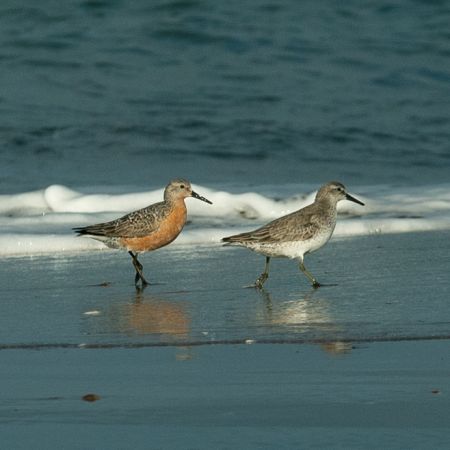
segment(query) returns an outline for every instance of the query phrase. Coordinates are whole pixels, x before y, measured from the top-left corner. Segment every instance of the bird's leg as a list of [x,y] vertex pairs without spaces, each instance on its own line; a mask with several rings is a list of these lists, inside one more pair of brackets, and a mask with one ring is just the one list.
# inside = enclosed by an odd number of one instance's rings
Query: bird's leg
[[313,287],[316,288],[317,288],[321,286],[320,284],[306,268],[302,260],[299,263],[299,267],[300,269],[306,276],[310,281],[311,282]]
[[254,287],[259,288],[257,289],[262,289],[264,282],[268,279],[269,275],[269,267],[270,257],[266,256],[264,272],[259,276],[255,282]]
[[142,264],[138,261],[137,257],[137,253],[136,255],[131,251],[127,252],[131,255],[133,265],[136,271],[135,280],[135,284],[137,285],[139,281],[139,279],[141,279],[142,285],[147,285],[149,284],[145,278],[144,279],[143,272],[142,273],[143,268]]
[[133,258],[133,264],[135,267],[136,271],[135,280],[135,284],[137,284],[139,280],[140,277],[142,285],[143,286],[145,286],[151,284],[144,278],[143,273],[143,267],[141,263],[137,260],[137,256],[134,260]]
[[142,266],[135,255],[130,251],[129,253],[132,257],[132,262],[136,272],[135,275],[135,285],[137,286],[139,281],[141,278],[142,270]]

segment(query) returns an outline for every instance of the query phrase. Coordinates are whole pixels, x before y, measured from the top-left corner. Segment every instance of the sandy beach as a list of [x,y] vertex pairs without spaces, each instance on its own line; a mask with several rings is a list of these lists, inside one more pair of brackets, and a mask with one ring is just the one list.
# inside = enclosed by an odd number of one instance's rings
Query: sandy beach
[[[221,449],[242,448],[448,448],[449,375],[448,341],[417,342],[375,343],[353,348],[351,354],[337,356],[311,345],[237,345],[190,348],[146,348],[142,349],[9,351],[2,352],[2,400],[0,409],[2,441],[5,448],[74,448],[217,448]],[[91,404],[80,399],[87,393],[96,393],[101,399]]]
[[[292,260],[274,260],[266,292],[241,288],[261,273],[264,258],[245,250],[218,246],[174,246],[142,257],[145,272],[155,284],[140,292],[133,285],[133,269],[127,254],[111,251],[92,251],[66,255],[2,258],[2,314],[0,318],[1,404],[0,408],[2,440],[7,448],[396,448],[446,448],[450,437],[449,400],[450,384],[448,282],[448,232],[372,236],[332,240],[328,246],[305,260],[309,268],[325,286],[313,291]],[[85,394],[94,394],[100,398],[93,402],[82,401]]]

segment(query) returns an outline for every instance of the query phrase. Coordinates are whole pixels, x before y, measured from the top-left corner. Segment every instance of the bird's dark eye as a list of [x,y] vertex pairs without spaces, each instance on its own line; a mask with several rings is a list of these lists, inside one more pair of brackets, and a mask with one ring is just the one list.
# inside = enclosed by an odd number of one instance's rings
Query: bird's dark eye
[[185,187],[184,183],[183,185],[182,183],[180,186],[181,189],[184,189]]

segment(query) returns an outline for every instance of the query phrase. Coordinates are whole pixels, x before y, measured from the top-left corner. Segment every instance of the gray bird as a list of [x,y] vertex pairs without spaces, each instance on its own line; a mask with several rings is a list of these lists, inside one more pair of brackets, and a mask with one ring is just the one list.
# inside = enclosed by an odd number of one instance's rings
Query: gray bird
[[316,195],[314,203],[294,212],[274,220],[256,230],[223,238],[222,241],[230,245],[242,246],[266,256],[265,269],[252,286],[261,289],[269,274],[270,257],[286,257],[299,260],[299,267],[316,289],[320,284],[306,268],[304,264],[304,255],[315,251],[325,245],[331,237],[336,225],[337,211],[337,203],[342,200],[349,200],[364,206],[363,203],[346,192],[344,185],[338,182],[329,182],[321,187]]

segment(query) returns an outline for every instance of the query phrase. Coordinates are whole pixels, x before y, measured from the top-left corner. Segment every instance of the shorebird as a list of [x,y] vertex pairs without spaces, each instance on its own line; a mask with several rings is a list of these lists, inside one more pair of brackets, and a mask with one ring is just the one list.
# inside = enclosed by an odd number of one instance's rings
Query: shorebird
[[269,265],[271,257],[286,257],[298,260],[300,269],[316,289],[320,284],[306,268],[304,264],[304,255],[315,251],[325,245],[331,237],[336,224],[337,210],[337,202],[346,199],[364,206],[364,203],[348,194],[343,184],[336,182],[329,182],[321,187],[316,195],[314,203],[292,213],[281,217],[253,231],[226,237],[221,240],[227,244],[243,246],[263,255],[266,257],[264,272],[260,275],[251,287],[262,288],[269,275]]
[[141,280],[142,286],[149,284],[143,274],[143,266],[138,260],[138,253],[155,250],[171,243],[181,232],[186,222],[187,211],[184,199],[188,197],[193,197],[212,205],[212,202],[193,191],[190,182],[184,179],[173,179],[165,188],[163,201],[130,213],[113,221],[82,227],[72,228],[79,235],[84,235],[100,241],[110,248],[127,250],[131,257],[136,272],[135,277],[135,285]]

